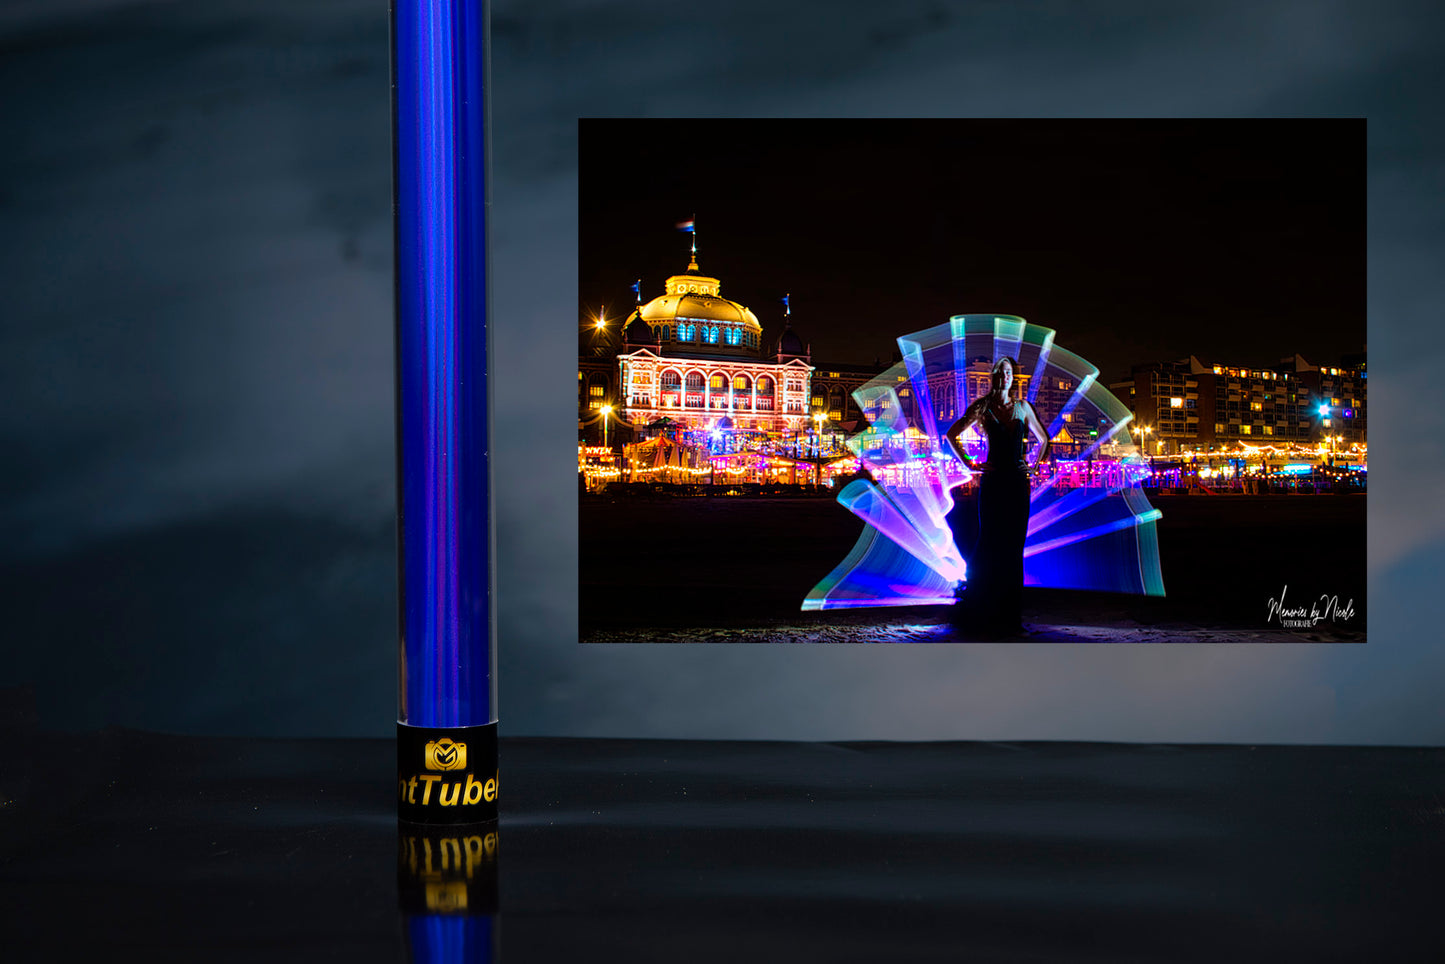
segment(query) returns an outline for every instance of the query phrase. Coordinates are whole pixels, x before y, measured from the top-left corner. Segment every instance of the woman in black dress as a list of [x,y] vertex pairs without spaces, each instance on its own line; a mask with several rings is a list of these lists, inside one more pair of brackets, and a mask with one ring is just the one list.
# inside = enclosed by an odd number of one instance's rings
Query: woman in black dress
[[[960,438],[971,425],[979,423],[987,439],[987,462],[982,466],[978,502],[979,541],[968,563],[968,581],[959,612],[969,624],[1003,633],[1021,633],[1023,558],[1030,499],[1025,429],[1033,433],[1040,442],[1035,464],[1048,455],[1049,438],[1030,402],[1014,398],[1016,360],[1005,356],[993,366],[990,393],[972,403],[946,433],[947,441],[964,464],[976,473],[980,468],[963,449]],[[955,541],[962,551],[955,515],[952,519]]]

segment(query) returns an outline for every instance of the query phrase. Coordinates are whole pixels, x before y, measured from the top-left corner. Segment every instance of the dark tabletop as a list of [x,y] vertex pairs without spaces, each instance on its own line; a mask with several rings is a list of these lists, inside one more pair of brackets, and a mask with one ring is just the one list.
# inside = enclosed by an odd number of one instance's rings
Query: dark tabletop
[[[798,743],[503,739],[501,755],[502,820],[496,830],[497,915],[485,919],[484,943],[504,960],[1139,960],[1425,960],[1445,949],[1437,922],[1445,854],[1445,749],[1126,745],[1069,743]],[[424,920],[399,910],[394,744],[386,740],[267,740],[182,737],[118,731],[11,739],[0,753],[0,907],[5,921],[0,960],[144,957],[166,960],[404,960],[414,956]]]

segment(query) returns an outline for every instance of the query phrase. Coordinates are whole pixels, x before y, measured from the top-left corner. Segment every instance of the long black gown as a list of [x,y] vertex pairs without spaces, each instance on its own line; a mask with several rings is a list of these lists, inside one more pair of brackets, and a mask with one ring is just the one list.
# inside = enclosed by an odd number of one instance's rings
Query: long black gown
[[[970,625],[1012,631],[1021,626],[1023,555],[1030,501],[1025,448],[1026,424],[1015,401],[1011,420],[1001,420],[988,405],[981,420],[988,444],[988,456],[980,482],[978,502],[978,541],[968,564],[968,578],[959,617]],[[953,538],[961,545],[956,527]],[[957,526],[956,515],[950,522]]]

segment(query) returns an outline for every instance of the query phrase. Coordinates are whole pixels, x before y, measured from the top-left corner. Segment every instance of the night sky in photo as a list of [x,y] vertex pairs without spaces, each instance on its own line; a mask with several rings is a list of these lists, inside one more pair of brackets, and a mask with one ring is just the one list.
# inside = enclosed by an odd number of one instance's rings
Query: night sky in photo
[[630,310],[632,281],[641,277],[643,301],[661,294],[664,277],[686,270],[689,236],[673,225],[696,214],[700,270],[722,280],[722,294],[758,313],[769,349],[781,328],[781,295],[790,291],[794,326],[812,346],[814,362],[888,360],[896,337],[964,313],[1008,313],[1056,330],[1059,342],[1096,364],[1110,381],[1123,376],[1132,364],[1197,355],[1202,362],[1265,366],[1297,351],[1314,364],[1332,364],[1365,346],[1365,123],[1360,120],[1130,121],[1108,120],[582,120],[580,124],[579,319],[605,306],[610,318]]

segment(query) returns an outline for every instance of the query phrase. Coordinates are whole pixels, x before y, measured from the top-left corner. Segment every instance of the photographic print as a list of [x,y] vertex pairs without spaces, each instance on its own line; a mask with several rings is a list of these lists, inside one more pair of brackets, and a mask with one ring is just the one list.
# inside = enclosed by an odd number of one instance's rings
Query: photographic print
[[1366,436],[1364,120],[596,120],[580,121],[578,444],[580,630],[582,642],[934,642],[1257,643],[1365,641]]

